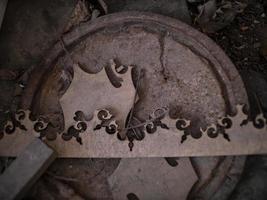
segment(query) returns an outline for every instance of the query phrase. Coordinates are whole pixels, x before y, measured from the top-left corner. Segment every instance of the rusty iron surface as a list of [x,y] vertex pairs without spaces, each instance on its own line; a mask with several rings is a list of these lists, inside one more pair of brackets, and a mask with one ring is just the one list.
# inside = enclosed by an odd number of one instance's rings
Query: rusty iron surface
[[[186,129],[195,140],[201,138],[208,125],[216,123],[218,119],[229,114],[236,114],[236,104],[247,104],[246,93],[241,80],[233,65],[220,49],[208,38],[185,24],[173,19],[154,14],[127,12],[102,17],[79,27],[66,35],[54,47],[44,59],[43,63],[35,68],[31,75],[26,89],[22,98],[22,108],[31,110],[31,115],[43,117],[47,123],[47,128],[41,132],[41,137],[49,141],[58,139],[58,134],[69,128],[69,124],[66,120],[68,116],[63,116],[62,107],[66,108],[60,101],[63,94],[68,93],[71,83],[75,80],[79,80],[73,70],[80,67],[84,73],[93,74],[98,74],[103,68],[107,69],[110,59],[119,65],[133,66],[132,78],[135,86],[140,85],[137,92],[138,98],[133,108],[132,118],[129,123],[145,122],[155,110],[168,107],[170,118],[189,119],[191,124]],[[84,91],[83,82],[80,89],[76,83],[75,94],[78,98],[67,99],[69,106],[78,105],[82,100],[84,105],[82,109],[88,104],[96,104],[90,101],[100,91]],[[105,105],[117,102],[114,95],[107,98],[101,98]],[[162,152],[162,146],[149,156],[169,156]],[[62,149],[62,156],[66,157],[79,156],[75,151],[69,153]],[[190,153],[190,155],[209,155],[205,149],[198,153]],[[110,71],[105,70],[112,86],[116,81],[111,78]],[[88,155],[105,156],[107,152],[103,148],[103,153],[89,153]],[[111,153],[111,157],[123,155],[124,150]],[[141,69],[144,73],[137,82],[136,74]],[[189,155],[190,150],[183,151],[180,155]],[[139,135],[135,140],[142,140],[145,135]],[[214,152],[214,155],[222,155],[224,151]],[[132,138],[128,137],[130,141],[130,150],[133,146]],[[194,146],[196,142],[192,141],[190,145],[184,148]],[[145,151],[148,146],[140,149],[136,152]],[[80,154],[82,157],[87,155],[83,150]],[[209,138],[215,137],[213,133],[208,134]],[[225,139],[230,140],[228,135],[224,134]],[[202,139],[202,143],[208,142],[208,139]],[[139,155],[147,155],[149,151]],[[51,143],[52,147],[59,145]],[[123,103],[118,99],[117,104]],[[181,143],[185,140],[183,135]],[[154,141],[156,146],[159,141]],[[173,146],[171,142],[168,146]],[[231,152],[231,148],[226,152]]]
[[[115,59],[124,65],[132,65],[146,70],[145,75],[140,81],[139,95],[140,99],[136,106],[134,115],[141,120],[147,118],[147,114],[159,107],[171,106],[174,114],[185,118],[189,118],[196,122],[195,130],[215,121],[227,113],[234,112],[236,104],[247,104],[246,93],[241,79],[234,66],[221,49],[204,35],[179,21],[159,15],[135,12],[128,12],[105,16],[83,25],[64,36],[63,40],[71,56],[75,61],[79,62],[85,71],[93,73],[99,72],[103,66],[106,66],[109,59]],[[62,112],[58,100],[68,86],[70,79],[61,76],[63,71],[71,65],[70,58],[65,54],[59,41],[45,58],[43,64],[33,71],[27,87],[23,95],[22,108],[31,110],[37,114],[48,115],[57,120],[59,127],[63,128],[62,119]],[[193,131],[195,138],[199,137],[199,131]]]

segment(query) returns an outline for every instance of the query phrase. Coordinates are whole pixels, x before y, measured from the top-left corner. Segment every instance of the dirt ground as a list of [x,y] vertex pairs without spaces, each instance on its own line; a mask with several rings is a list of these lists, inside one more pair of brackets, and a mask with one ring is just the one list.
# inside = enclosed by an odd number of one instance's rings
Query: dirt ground
[[[217,43],[225,52],[230,58],[240,73],[246,87],[252,108],[252,112],[259,112],[258,103],[254,103],[259,100],[262,108],[266,113],[267,109],[267,93],[266,95],[267,84],[267,18],[266,14],[267,10],[267,0],[249,0],[245,1],[247,5],[243,12],[237,14],[233,21],[223,28],[213,33],[205,33]],[[198,23],[194,23],[194,19],[200,14],[197,11],[197,7],[200,3],[190,3],[189,7],[191,14],[194,27],[202,31],[201,27]]]
[[234,63],[237,68],[240,72],[245,71],[253,71],[258,72],[264,75],[267,75],[267,64],[266,59],[261,53],[261,48],[266,48],[265,44],[261,42],[266,35],[266,28],[267,16],[265,15],[267,7],[266,6],[267,4],[262,1],[252,0],[248,5],[244,12],[238,15],[231,24],[222,30],[214,34],[208,35],[220,46],[221,46]]

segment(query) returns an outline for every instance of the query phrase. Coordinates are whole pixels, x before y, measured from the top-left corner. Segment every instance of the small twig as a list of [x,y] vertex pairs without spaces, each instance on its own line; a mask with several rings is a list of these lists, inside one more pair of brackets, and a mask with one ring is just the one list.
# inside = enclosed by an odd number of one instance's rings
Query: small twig
[[194,24],[195,25],[198,20],[202,15],[204,13],[206,0],[205,0],[203,4],[203,6],[199,14],[195,17],[193,25]]
[[46,174],[56,179],[69,182],[79,182],[79,180],[74,178],[72,178],[61,176],[56,175],[48,171],[47,170]]
[[138,124],[134,126],[131,126],[127,127],[124,129],[122,130],[130,130],[131,129],[143,127],[143,126],[156,120],[159,118],[164,117],[166,115],[167,111],[163,113],[162,114],[155,118],[149,119],[151,120],[146,120],[145,122]]
[[106,15],[108,12],[108,7],[104,0],[98,0],[98,2],[101,6],[105,13]]

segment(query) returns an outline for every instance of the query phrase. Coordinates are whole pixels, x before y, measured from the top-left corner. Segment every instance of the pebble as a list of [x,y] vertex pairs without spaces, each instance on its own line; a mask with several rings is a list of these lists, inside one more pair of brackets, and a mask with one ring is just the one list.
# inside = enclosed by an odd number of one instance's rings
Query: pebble
[[19,86],[21,88],[25,88],[25,85],[22,83],[20,83]]
[[243,26],[239,28],[242,30],[240,31],[245,31],[249,29],[249,27],[247,26]]

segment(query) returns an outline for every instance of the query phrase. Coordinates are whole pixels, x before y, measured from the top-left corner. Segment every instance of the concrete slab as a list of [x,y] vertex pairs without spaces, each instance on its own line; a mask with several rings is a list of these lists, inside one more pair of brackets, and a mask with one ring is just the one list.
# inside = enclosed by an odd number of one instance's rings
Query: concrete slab
[[4,172],[0,177],[0,199],[4,200],[8,200],[21,199],[27,191],[35,182],[52,162],[55,159],[56,155],[54,151],[46,145],[39,139],[35,139],[12,163]]

